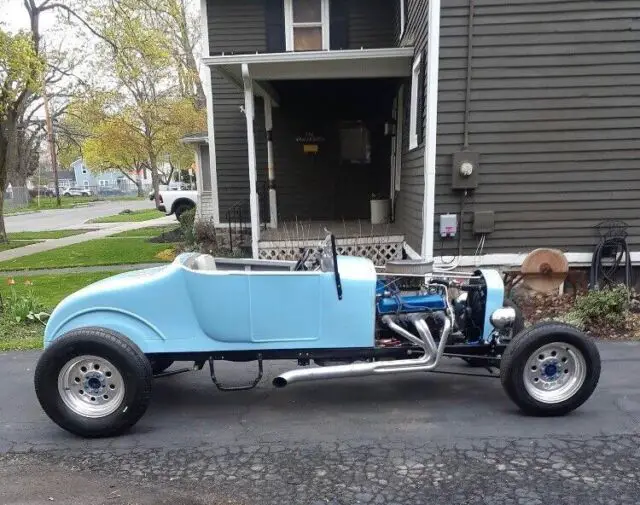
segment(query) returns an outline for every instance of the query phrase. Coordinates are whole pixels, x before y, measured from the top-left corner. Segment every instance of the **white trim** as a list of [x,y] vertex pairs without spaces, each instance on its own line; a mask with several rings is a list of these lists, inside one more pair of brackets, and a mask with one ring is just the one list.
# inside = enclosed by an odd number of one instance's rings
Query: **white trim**
[[315,61],[331,61],[354,60],[376,59],[406,57],[413,57],[415,48],[407,46],[405,47],[399,47],[368,49],[354,49],[327,51],[314,51],[271,53],[241,54],[209,56],[205,56],[201,61],[206,65],[211,66],[241,64],[244,63],[250,64],[259,63],[281,63]]
[[[200,14],[203,49],[203,56],[201,60],[204,66],[201,70],[201,78],[203,87],[205,92],[207,113],[207,132],[209,148],[209,171],[211,192],[213,201],[213,217],[214,226],[220,225],[219,203],[218,190],[216,149],[215,138],[214,115],[211,74],[211,70],[207,65],[205,61],[206,57],[209,53],[208,20],[207,17],[207,0],[201,0]],[[198,187],[203,186],[198,183]],[[199,196],[203,195],[200,192]]]
[[[458,266],[463,267],[472,267],[476,268],[480,267],[497,266],[515,268],[519,268],[526,257],[528,253],[496,253],[479,256],[461,256],[458,261]],[[586,252],[565,252],[564,254],[570,266],[576,267],[581,266],[590,266],[592,258],[592,253]],[[636,251],[630,253],[632,263],[640,264],[640,251]],[[438,257],[434,262],[434,267],[438,268],[442,267],[446,267],[446,263],[442,261],[443,257]],[[450,261],[450,257],[445,257],[445,261]]]
[[418,107],[419,100],[418,94],[421,87],[419,82],[420,74],[420,69],[422,61],[422,54],[420,53],[415,59],[412,66],[411,79],[410,104],[409,140],[409,150],[414,149],[418,147],[418,132],[417,130],[419,114]]
[[252,254],[254,260],[258,258],[258,248],[260,228],[259,221],[259,210],[257,190],[257,178],[254,121],[255,114],[254,109],[254,103],[253,84],[248,65],[243,63],[242,70],[244,85],[244,99],[247,134],[250,198],[251,230]]
[[421,252],[424,259],[428,261],[433,260],[434,240],[436,166],[438,89],[439,71],[440,35],[440,0],[430,0],[428,8],[427,68],[426,75],[426,112],[424,158],[424,189],[423,212],[423,231]]
[[320,27],[322,30],[322,50],[330,50],[330,13],[329,0],[321,0],[321,19],[319,22],[301,23],[293,23],[293,0],[284,0],[285,37],[286,50],[294,52],[294,27]]
[[404,34],[406,23],[405,2],[405,0],[399,0],[400,6],[400,23],[399,40],[401,40]]

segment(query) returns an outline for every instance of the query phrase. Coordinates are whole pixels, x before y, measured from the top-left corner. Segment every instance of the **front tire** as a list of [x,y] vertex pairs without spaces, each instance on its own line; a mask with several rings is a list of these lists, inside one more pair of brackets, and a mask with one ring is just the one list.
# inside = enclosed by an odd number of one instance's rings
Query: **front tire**
[[180,219],[182,215],[193,207],[194,206],[186,204],[182,203],[184,204],[179,204],[176,208],[174,212],[177,220],[180,221]]
[[500,373],[502,385],[510,399],[526,414],[540,416],[563,416],[581,406],[591,395],[595,389],[600,378],[601,364],[599,352],[593,340],[575,327],[561,323],[542,323],[533,326],[515,336],[506,349],[501,361]]
[[124,336],[110,330],[90,327],[73,330],[53,342],[45,349],[36,366],[34,383],[37,397],[45,413],[57,424],[64,429],[79,436],[91,438],[112,436],[120,434],[127,430],[139,420],[147,409],[151,397],[152,371],[150,363],[140,349]]

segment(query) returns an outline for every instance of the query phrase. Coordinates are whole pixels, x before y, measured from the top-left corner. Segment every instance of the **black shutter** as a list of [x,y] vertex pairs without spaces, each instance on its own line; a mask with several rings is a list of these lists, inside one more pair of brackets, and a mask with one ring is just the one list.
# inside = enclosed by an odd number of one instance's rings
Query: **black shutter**
[[266,38],[267,52],[285,52],[286,48],[285,39],[284,4],[284,0],[265,0]]
[[334,50],[347,49],[348,45],[348,0],[330,0],[330,49]]
[[424,140],[424,131],[425,123],[424,119],[426,114],[425,105],[425,96],[426,86],[425,82],[426,74],[426,60],[427,58],[426,51],[421,52],[421,59],[418,80],[418,93],[417,116],[417,132],[418,144],[422,144]]

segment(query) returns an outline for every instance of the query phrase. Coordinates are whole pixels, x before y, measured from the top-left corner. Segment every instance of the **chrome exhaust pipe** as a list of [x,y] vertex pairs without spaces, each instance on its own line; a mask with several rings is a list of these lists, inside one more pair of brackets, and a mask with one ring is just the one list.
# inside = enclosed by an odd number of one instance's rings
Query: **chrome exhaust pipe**
[[273,386],[280,388],[294,382],[350,377],[358,377],[379,374],[390,374],[429,371],[437,366],[442,356],[452,325],[451,317],[446,317],[440,340],[437,348],[425,320],[419,319],[413,321],[423,340],[419,339],[393,322],[389,316],[382,320],[395,332],[397,328],[403,331],[397,332],[406,337],[405,332],[411,336],[407,339],[420,346],[424,352],[420,358],[408,359],[393,361],[383,361],[367,363],[357,363],[346,365],[341,365],[292,370],[284,373],[273,379]]

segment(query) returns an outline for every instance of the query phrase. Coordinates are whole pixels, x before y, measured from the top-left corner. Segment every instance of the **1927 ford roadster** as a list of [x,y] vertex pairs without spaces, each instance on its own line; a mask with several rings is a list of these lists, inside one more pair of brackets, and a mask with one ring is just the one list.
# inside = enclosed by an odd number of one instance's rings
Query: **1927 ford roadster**
[[[526,413],[536,415],[563,415],[584,404],[596,387],[600,373],[600,356],[592,340],[573,327],[559,323],[542,323],[525,329],[518,309],[504,299],[503,282],[498,272],[408,274],[378,273],[370,259],[337,255],[334,236],[329,236],[319,249],[303,251],[298,262],[216,259],[206,254],[184,253],[167,266],[120,274],[91,285],[69,296],[54,309],[45,331],[45,349],[35,370],[35,388],[40,404],[51,419],[66,430],[85,437],[117,435],[136,423],[145,412],[151,397],[153,378],[201,368],[208,362],[213,382],[221,389],[234,390],[254,387],[262,378],[263,360],[296,359],[301,367],[273,378],[273,386],[283,387],[295,382],[334,378],[432,371],[442,364],[442,357],[465,359],[470,365],[499,370],[505,392]],[[220,383],[214,371],[215,360],[258,361],[258,376],[246,386],[230,388]],[[195,363],[190,369],[166,371],[175,360]]]

